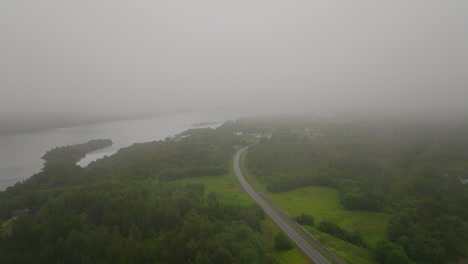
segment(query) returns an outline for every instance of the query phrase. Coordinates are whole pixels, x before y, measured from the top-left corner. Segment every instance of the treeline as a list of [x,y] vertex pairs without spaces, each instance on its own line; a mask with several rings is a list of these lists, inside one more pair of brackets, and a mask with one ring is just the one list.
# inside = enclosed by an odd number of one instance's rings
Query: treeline
[[342,206],[346,209],[391,213],[395,215],[388,228],[388,242],[395,246],[390,251],[394,253],[395,258],[400,255],[399,246],[403,249],[403,253],[411,259],[428,263],[441,263],[462,258],[465,254],[468,243],[467,231],[468,207],[468,186],[461,183],[459,178],[468,176],[468,123],[459,121],[453,123],[430,121],[412,123],[404,121],[348,120],[328,119],[300,119],[290,128],[285,128],[282,120],[276,129],[273,121],[268,124],[275,132],[270,139],[261,139],[257,145],[250,147],[246,160],[248,168],[266,187],[269,192],[280,192],[310,185],[328,186],[337,189]]
[[247,161],[248,166],[270,192],[280,192],[310,185],[318,185],[338,188],[342,203],[347,209],[358,210],[381,211],[385,209],[385,197],[379,189],[387,180],[383,175],[382,167],[376,161],[352,156],[344,157],[343,153],[339,154],[335,150],[331,149],[328,143],[319,142],[277,141],[274,135],[271,140],[265,141],[249,149]]
[[107,147],[112,146],[113,142],[109,139],[98,139],[96,140],[92,140],[82,144],[78,144],[59,147],[57,147],[46,152],[41,158],[46,161],[46,165],[56,162],[66,162],[75,163],[85,157],[88,153]]
[[0,258],[3,263],[182,263],[270,263],[260,231],[260,222],[264,217],[261,208],[254,206],[225,205],[219,202],[213,193],[204,196],[203,185],[180,185],[156,183],[148,181],[137,182],[105,180],[91,185],[71,187],[63,191],[63,194],[47,202],[32,216],[22,216],[14,221],[10,235],[0,237]]
[[[329,220],[324,220],[319,223],[317,228],[321,231],[327,233],[336,237],[340,239],[362,247],[367,247],[367,243],[363,239],[359,231],[353,231],[351,232],[341,227],[337,224]],[[305,225],[313,227],[315,223],[314,217],[308,214],[303,213],[295,217],[294,216],[294,220],[301,225]]]
[[241,143],[241,138],[232,134],[231,130],[226,130],[223,125],[219,128],[215,129],[208,128],[198,129],[191,129],[179,135],[174,139],[167,138],[165,141],[156,141],[152,142],[135,144],[127,148],[121,149],[114,155],[102,159],[95,163],[92,163],[88,166],[92,173],[106,174],[110,174],[114,177],[123,178],[131,177],[135,179],[144,179],[149,178],[161,180],[174,180],[182,178],[205,176],[216,176],[228,173],[235,145]]

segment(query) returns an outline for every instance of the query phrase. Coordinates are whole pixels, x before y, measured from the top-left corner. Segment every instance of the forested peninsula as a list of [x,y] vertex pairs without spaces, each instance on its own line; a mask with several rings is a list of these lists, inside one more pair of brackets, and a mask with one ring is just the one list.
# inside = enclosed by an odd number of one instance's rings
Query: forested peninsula
[[58,162],[75,163],[85,157],[88,153],[104,148],[114,145],[111,139],[98,139],[96,140],[91,140],[85,143],[65,146],[57,147],[46,152],[41,158],[46,161],[46,166],[51,163]]

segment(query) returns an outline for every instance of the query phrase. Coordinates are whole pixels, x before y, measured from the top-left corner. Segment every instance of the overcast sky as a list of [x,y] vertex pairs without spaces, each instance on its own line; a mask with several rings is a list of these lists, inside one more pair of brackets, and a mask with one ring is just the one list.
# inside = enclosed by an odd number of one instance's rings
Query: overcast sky
[[109,1],[93,0],[1,0],[0,5],[0,111],[2,116],[20,113],[31,114],[52,111],[89,113],[99,111],[138,111],[148,109],[171,109],[191,107],[250,106],[271,107],[275,106],[333,110],[357,109],[372,111],[382,110],[397,111],[468,111],[468,0],[357,0],[351,1],[317,0],[147,0]]

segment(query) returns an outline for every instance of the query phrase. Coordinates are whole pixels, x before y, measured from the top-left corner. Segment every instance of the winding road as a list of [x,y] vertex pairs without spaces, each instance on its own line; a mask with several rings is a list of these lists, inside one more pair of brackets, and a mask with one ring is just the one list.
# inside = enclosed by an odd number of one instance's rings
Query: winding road
[[[343,263],[335,257],[335,256],[307,234],[305,232],[298,224],[278,207],[275,206],[276,211],[252,188],[245,178],[241,169],[241,156],[249,147],[244,147],[237,152],[233,161],[233,167],[236,176],[242,185],[244,190],[255,200],[271,218],[297,245],[315,264],[331,264],[318,250],[309,244],[312,243],[323,251],[332,259],[334,259],[336,263]],[[291,225],[295,226],[295,230]]]

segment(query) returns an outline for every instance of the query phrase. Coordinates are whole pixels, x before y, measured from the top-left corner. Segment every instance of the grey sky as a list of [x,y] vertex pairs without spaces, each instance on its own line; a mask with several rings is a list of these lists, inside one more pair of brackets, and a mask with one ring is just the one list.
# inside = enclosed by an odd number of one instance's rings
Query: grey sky
[[421,111],[431,110],[468,112],[468,1],[464,0],[388,0],[324,1],[306,0],[167,0],[129,1],[73,0],[1,0],[0,5],[0,110],[3,116],[18,113],[33,113],[53,111],[138,111],[151,108],[162,109],[185,107],[250,105],[334,109]]

